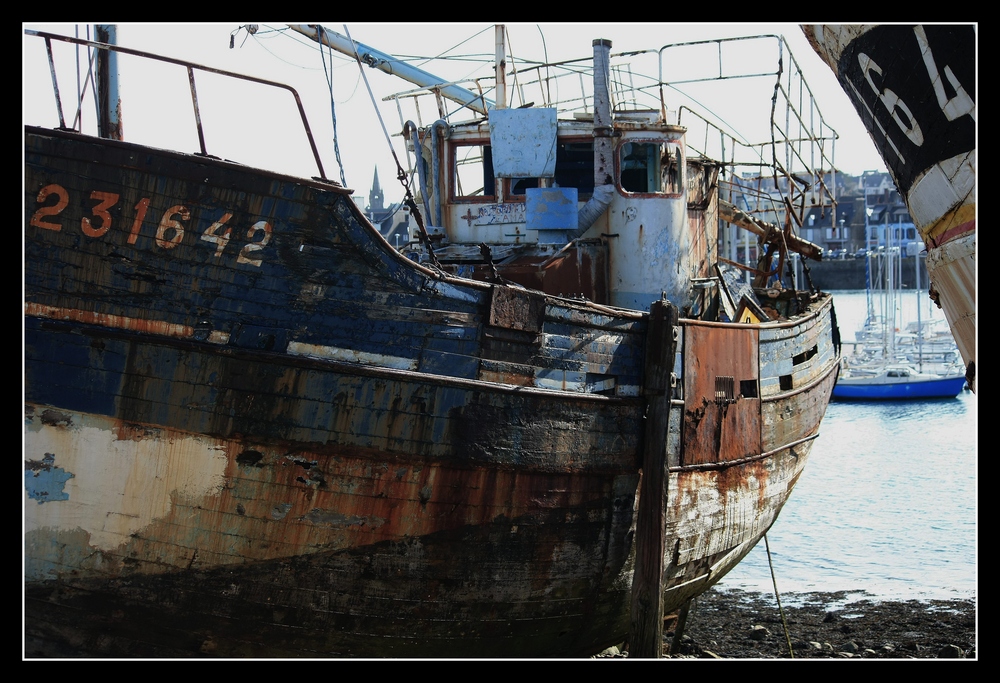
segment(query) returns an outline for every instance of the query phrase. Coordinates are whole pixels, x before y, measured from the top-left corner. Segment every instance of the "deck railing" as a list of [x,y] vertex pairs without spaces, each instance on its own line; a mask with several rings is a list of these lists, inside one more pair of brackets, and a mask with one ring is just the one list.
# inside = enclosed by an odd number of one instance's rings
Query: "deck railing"
[[285,84],[205,66],[182,60],[101,42],[26,29],[25,35],[40,37],[45,42],[60,129],[81,132],[82,124],[81,111],[88,87],[93,91],[93,69],[88,65],[85,85],[76,95],[76,110],[71,125],[67,125],[62,103],[62,95],[52,45],[53,40],[86,47],[91,52],[87,64],[92,65],[97,50],[111,51],[178,66],[186,70],[190,87],[190,93],[201,154],[208,157],[208,152],[198,99],[195,76],[196,72],[205,72],[275,88],[285,91],[293,98],[301,119],[301,123],[312,152],[318,171],[318,178],[327,180],[318,150],[299,95],[295,89]]

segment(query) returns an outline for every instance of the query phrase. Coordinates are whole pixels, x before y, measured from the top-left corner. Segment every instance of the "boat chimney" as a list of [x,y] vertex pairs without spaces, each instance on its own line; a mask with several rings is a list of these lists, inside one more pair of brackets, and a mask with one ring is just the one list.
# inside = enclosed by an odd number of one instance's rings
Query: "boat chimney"
[[615,196],[613,173],[613,126],[610,101],[610,56],[611,40],[595,39],[593,43],[594,55],[593,73],[594,87],[594,191],[586,205],[579,210],[578,219],[578,229],[570,236],[573,240],[582,237],[606,210]]
[[612,173],[613,164],[612,149],[612,140],[613,130],[610,100],[610,57],[611,41],[606,39],[595,39],[593,43],[594,57],[593,71],[594,87],[594,151],[595,155],[594,180],[595,187],[611,184],[613,180]]

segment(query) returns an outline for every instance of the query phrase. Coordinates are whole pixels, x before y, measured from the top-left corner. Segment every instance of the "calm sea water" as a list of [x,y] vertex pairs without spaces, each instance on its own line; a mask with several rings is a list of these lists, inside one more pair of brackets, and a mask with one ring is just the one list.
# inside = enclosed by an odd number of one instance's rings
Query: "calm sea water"
[[[944,599],[977,596],[978,395],[964,390],[958,398],[916,401],[870,402],[832,402],[826,413],[808,463],[792,495],[767,537],[779,592],[863,591],[885,599]],[[719,583],[719,587],[774,592],[763,539],[745,559]],[[852,341],[866,314],[866,292],[836,291],[833,298],[843,339]],[[916,319],[916,293],[910,292],[900,299],[904,322]],[[921,317],[927,320],[929,300],[923,295]]]

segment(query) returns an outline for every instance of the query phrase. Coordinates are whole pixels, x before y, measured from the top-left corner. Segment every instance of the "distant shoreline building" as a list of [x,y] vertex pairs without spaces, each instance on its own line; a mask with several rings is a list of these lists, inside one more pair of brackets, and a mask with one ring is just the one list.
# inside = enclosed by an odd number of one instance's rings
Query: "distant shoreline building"
[[366,216],[392,246],[402,249],[410,240],[410,216],[408,207],[400,203],[392,203],[387,208],[384,204],[385,199],[380,184],[376,167],[374,173],[373,182],[368,198],[368,205],[362,208]]
[[[830,174],[827,179],[837,205],[815,206],[804,211],[802,226],[796,226],[795,231],[801,238],[821,247],[826,258],[835,257],[843,258],[891,247],[900,247],[904,253],[918,251],[923,248],[912,219],[888,172],[868,171],[859,176],[841,173]],[[753,189],[744,202],[740,195],[734,196],[734,204],[742,208],[746,206],[769,206],[774,208],[760,213],[754,212],[760,220],[780,226],[785,225],[785,212],[772,178],[762,178],[747,176],[742,179],[744,187]],[[722,246],[729,258],[744,263],[744,246],[749,246],[751,259],[756,259],[756,240],[744,235],[734,226],[728,238],[722,238]],[[772,194],[776,198],[771,202],[761,202],[761,198]],[[816,198],[811,197],[806,200],[816,204]]]

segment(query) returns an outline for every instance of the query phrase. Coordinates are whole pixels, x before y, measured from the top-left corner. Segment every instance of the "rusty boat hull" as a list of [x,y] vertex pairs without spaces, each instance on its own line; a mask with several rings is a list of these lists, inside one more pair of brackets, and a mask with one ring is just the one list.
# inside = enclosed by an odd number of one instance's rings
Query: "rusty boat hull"
[[[285,177],[209,158],[31,127],[25,131],[25,655],[30,656],[177,657],[431,657],[588,656],[627,638],[644,403],[642,390],[648,314],[599,306],[511,286],[464,280],[417,265],[392,249],[336,184]],[[830,297],[822,294],[782,322],[743,326],[680,319],[676,331],[684,398],[674,398],[669,421],[665,609],[675,609],[719,580],[768,531],[802,471],[834,384],[838,357]],[[750,398],[718,401],[716,374],[747,378],[755,388]]]

